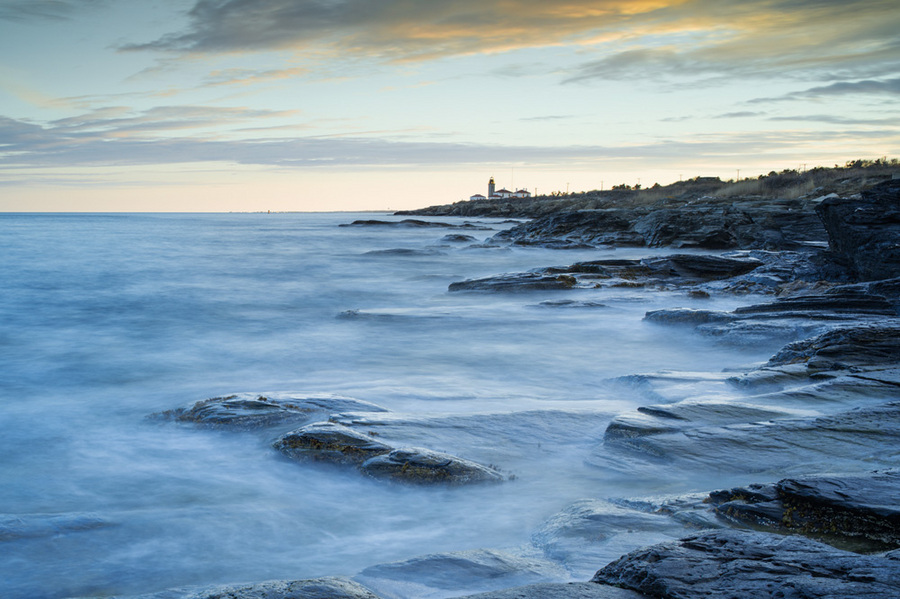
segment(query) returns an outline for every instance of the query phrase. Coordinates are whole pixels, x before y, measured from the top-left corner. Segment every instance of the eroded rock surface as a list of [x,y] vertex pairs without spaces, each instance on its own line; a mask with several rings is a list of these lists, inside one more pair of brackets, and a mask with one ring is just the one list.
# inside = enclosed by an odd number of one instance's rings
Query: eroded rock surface
[[579,582],[577,583],[547,583],[530,585],[466,596],[459,599],[648,599],[647,596],[630,590],[589,582]]
[[802,537],[729,530],[717,530],[686,537],[676,542],[657,545],[632,552],[598,571],[592,581],[631,589],[656,598],[671,599],[685,599],[698,597],[809,598],[883,598],[900,596],[900,562],[878,556],[867,556],[843,551]]

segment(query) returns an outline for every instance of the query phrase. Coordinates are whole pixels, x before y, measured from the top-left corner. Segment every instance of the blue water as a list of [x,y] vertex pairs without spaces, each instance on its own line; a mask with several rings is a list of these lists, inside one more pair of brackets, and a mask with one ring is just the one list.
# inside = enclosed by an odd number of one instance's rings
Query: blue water
[[[663,479],[638,472],[626,478],[584,464],[585,457],[601,443],[604,427],[613,415],[646,402],[638,393],[608,382],[613,377],[662,369],[720,371],[766,360],[775,347],[724,347],[695,335],[642,322],[646,310],[691,303],[684,294],[633,289],[512,294],[447,293],[452,281],[590,259],[637,257],[666,252],[643,249],[554,251],[537,248],[472,247],[440,241],[451,229],[338,227],[359,218],[401,219],[373,214],[66,215],[0,214],[0,357],[0,524],[14,522],[20,533],[0,536],[0,597],[27,598],[145,593],[182,585],[355,574],[369,565],[440,551],[524,545],[543,520],[574,499],[708,489],[709,481],[680,472]],[[353,472],[294,464],[275,455],[265,434],[213,431],[147,419],[149,414],[232,392],[342,393],[392,410],[387,441],[430,447],[501,467],[517,479],[499,486],[441,489],[406,488],[366,479]],[[563,297],[604,302],[598,309],[552,309],[539,302]],[[733,297],[706,302],[702,307],[728,309],[755,298]],[[481,219],[492,231],[464,231],[482,240],[510,224]],[[398,248],[428,251],[410,255],[378,252]]]

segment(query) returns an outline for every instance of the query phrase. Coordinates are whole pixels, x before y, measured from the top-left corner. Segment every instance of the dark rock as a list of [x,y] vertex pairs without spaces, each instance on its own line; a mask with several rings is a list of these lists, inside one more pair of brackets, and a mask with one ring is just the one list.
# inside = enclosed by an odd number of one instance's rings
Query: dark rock
[[815,318],[818,313],[824,312],[844,314],[859,314],[893,316],[897,316],[897,309],[885,297],[866,293],[844,290],[840,291],[832,289],[830,293],[818,295],[806,295],[784,298],[779,298],[770,303],[739,307],[734,310],[735,314],[739,316],[777,313],[787,315],[800,312],[806,317]]
[[479,549],[457,552],[426,555],[403,561],[376,565],[365,569],[360,574],[358,578],[376,590],[386,585],[377,579],[395,580],[417,584],[436,589],[454,590],[477,589],[485,590],[567,578],[565,570],[556,564],[545,560],[519,556],[496,550]]
[[338,577],[326,577],[322,578],[290,581],[279,580],[240,585],[218,586],[172,589],[157,593],[135,597],[130,599],[379,599],[379,597],[363,586],[346,578]]
[[588,300],[586,301],[580,301],[568,299],[564,300],[551,300],[543,301],[538,304],[539,307],[554,308],[604,308],[608,306],[603,303]]
[[647,599],[647,596],[633,591],[590,582],[583,583],[548,583],[529,585],[502,590],[464,596],[458,599]]
[[491,238],[493,242],[506,242],[524,245],[548,245],[552,247],[562,241],[572,245],[618,245],[641,246],[645,245],[645,241],[641,235],[631,230],[631,222],[634,217],[633,211],[621,210],[586,210],[582,211],[558,213],[518,225],[498,233]]
[[549,276],[537,273],[525,273],[509,274],[451,283],[448,290],[452,292],[461,291],[478,291],[513,292],[539,290],[557,290],[570,289],[576,285],[576,280],[573,276],[563,275]]
[[888,324],[884,326],[865,326],[836,329],[812,338],[789,344],[769,360],[768,367],[799,363],[805,363],[808,369],[819,370],[828,370],[852,368],[859,370],[879,369],[895,366],[900,360],[900,327],[896,324]]
[[447,243],[465,243],[477,241],[475,237],[469,235],[459,234],[451,234],[443,237],[440,241]]
[[347,224],[340,224],[339,227],[353,227],[365,226],[415,228],[447,228],[477,230],[491,230],[490,227],[475,225],[470,223],[466,223],[459,225],[441,222],[424,221],[413,219],[406,219],[399,221],[391,221],[373,220],[357,220]]
[[632,552],[598,571],[591,581],[632,589],[655,598],[682,599],[697,597],[774,598],[793,597],[838,599],[900,597],[900,563],[883,557],[861,555],[844,551],[801,537],[787,537],[758,532],[716,530],[686,537],[676,542],[662,544]]
[[836,260],[848,266],[856,277],[865,281],[897,278],[900,274],[900,180],[892,180],[880,184],[861,193],[859,198],[828,198],[815,207],[827,230],[830,247]]
[[308,421],[315,415],[330,414],[347,411],[386,412],[384,408],[371,403],[343,396],[326,394],[303,395],[284,393],[262,395],[243,393],[200,401],[189,407],[170,410],[153,415],[157,418],[194,423],[217,428],[252,429]]
[[359,465],[371,457],[389,452],[394,448],[376,440],[370,436],[341,425],[329,422],[318,422],[284,434],[272,444],[274,448],[294,459]]
[[442,483],[452,485],[487,482],[502,482],[503,475],[491,468],[447,454],[420,448],[403,448],[394,450],[389,453],[376,456],[363,463],[360,467],[364,473],[377,478],[386,478],[394,481],[418,484]]
[[393,248],[391,249],[366,251],[363,255],[372,256],[384,255],[389,256],[439,256],[445,254],[439,250],[432,248]]

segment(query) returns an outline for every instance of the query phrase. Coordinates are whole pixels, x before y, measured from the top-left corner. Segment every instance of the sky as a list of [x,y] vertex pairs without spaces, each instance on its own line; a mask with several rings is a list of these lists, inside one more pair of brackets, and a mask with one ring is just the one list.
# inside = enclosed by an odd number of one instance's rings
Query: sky
[[900,6],[896,0],[593,0],[0,0],[0,212],[171,212],[395,210],[455,202],[486,191],[490,176],[502,187],[543,193],[605,189],[618,184],[651,186],[699,176],[746,178],[776,170],[832,166],[857,158],[900,157]]

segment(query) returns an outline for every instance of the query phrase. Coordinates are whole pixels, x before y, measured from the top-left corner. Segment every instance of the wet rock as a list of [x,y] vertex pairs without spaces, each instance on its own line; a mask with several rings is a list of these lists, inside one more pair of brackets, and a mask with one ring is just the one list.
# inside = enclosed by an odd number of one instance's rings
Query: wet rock
[[309,421],[313,416],[347,411],[384,412],[384,408],[371,403],[343,396],[328,394],[303,395],[288,393],[282,393],[262,395],[246,393],[217,397],[197,402],[191,406],[167,411],[154,415],[156,418],[187,422],[218,428],[251,429]]
[[[645,465],[656,464],[664,468],[679,468],[685,470],[742,473],[763,473],[768,472],[809,474],[826,466],[843,471],[890,467],[896,454],[895,443],[900,431],[900,401],[880,405],[867,406],[818,417],[794,417],[771,420],[720,425],[678,426],[658,431],[646,427],[631,435],[615,434],[603,443],[604,452],[598,452],[587,461],[598,466],[615,470],[628,469],[633,467],[626,458],[638,459]],[[883,386],[870,397],[876,398],[895,393],[894,386]]]
[[643,259],[611,259],[576,263],[566,267],[550,267],[523,273],[514,273],[450,284],[450,291],[470,290],[509,291],[540,289],[568,289],[578,287],[641,287],[672,288],[728,278],[747,273],[760,266],[762,262],[753,259],[689,254],[675,254],[667,256]]
[[412,228],[447,228],[458,229],[481,230],[491,230],[490,227],[475,225],[470,223],[466,223],[459,225],[442,222],[425,221],[414,219],[406,219],[399,221],[386,221],[369,219],[367,220],[357,220],[347,224],[340,224],[339,227],[389,227]]
[[632,230],[631,223],[635,217],[635,212],[628,210],[581,210],[583,211],[557,213],[518,225],[498,233],[490,239],[494,242],[503,242],[521,245],[538,245],[557,247],[587,245],[591,246],[606,245],[644,246],[646,242],[640,234]]
[[824,223],[833,255],[838,262],[847,266],[858,279],[866,281],[895,278],[900,276],[900,180],[892,180],[877,185],[854,198],[830,198],[823,201],[815,208]]
[[625,589],[589,582],[582,582],[578,583],[548,583],[529,585],[502,590],[465,596],[459,599],[647,599],[646,595]]
[[391,249],[367,251],[363,254],[367,256],[379,256],[379,255],[407,257],[425,256],[427,257],[444,255],[444,253],[437,249],[433,248],[391,248]]
[[539,307],[552,308],[604,308],[608,306],[604,303],[588,300],[582,301],[567,299],[565,300],[551,300],[543,301],[538,304]]
[[897,316],[897,310],[885,297],[853,290],[841,289],[831,289],[829,293],[818,295],[811,294],[792,297],[780,298],[770,303],[739,307],[734,310],[735,315],[741,316],[778,313],[788,316],[793,313],[799,313],[808,318],[815,318],[822,312],[842,314],[859,314],[893,316]]
[[281,580],[260,582],[251,584],[172,589],[157,593],[134,597],[130,599],[381,599],[376,595],[361,585],[348,579],[340,577],[326,577],[314,579],[287,581]]
[[448,290],[452,292],[461,291],[476,291],[513,292],[539,290],[561,290],[574,288],[576,282],[575,278],[567,275],[548,276],[538,273],[530,272],[526,273],[517,273],[451,283]]
[[[469,589],[488,590],[532,583],[565,580],[568,576],[563,568],[546,560],[521,556],[497,550],[479,549],[422,556],[403,561],[376,565],[363,570],[357,578],[377,591],[389,594],[394,586],[388,581],[400,581],[430,588],[456,591]],[[412,596],[421,596],[427,593],[419,592]]]
[[844,551],[801,537],[787,537],[758,532],[717,530],[686,537],[676,542],[657,545],[632,552],[598,571],[592,581],[631,589],[653,597],[668,599],[696,597],[749,597],[760,598],[807,597],[840,599],[900,597],[900,563],[883,557],[861,555]]
[[790,364],[805,363],[808,370],[832,370],[839,369],[876,370],[895,366],[900,360],[900,324],[893,322],[887,324],[836,329],[815,337],[789,344],[769,360],[767,366],[772,367]]
[[371,436],[338,424],[329,422],[318,422],[284,434],[273,443],[273,447],[292,459],[359,465],[371,457],[390,452],[393,448],[389,445],[376,440]]
[[631,550],[668,539],[677,538],[685,533],[685,527],[665,514],[639,510],[596,499],[584,499],[571,504],[547,520],[532,537],[533,544],[542,550],[547,557],[563,563],[574,576],[588,576],[596,570],[597,564],[608,562]]
[[866,549],[895,549],[900,546],[900,505],[896,504],[900,492],[900,471],[886,471],[857,475],[833,475],[784,479],[772,485],[756,485],[711,493],[710,501],[715,504],[717,513],[734,522],[766,527],[779,531],[800,532],[805,535],[819,535],[821,539],[832,544],[847,539],[870,542]]
[[441,241],[445,243],[465,243],[472,242],[476,241],[476,238],[470,235],[458,234],[451,234],[443,237]]
[[501,482],[504,478],[498,471],[483,465],[447,454],[420,448],[403,448],[370,458],[359,467],[364,473],[377,478],[384,478],[395,481],[416,484],[430,484],[437,483],[453,485],[488,482]]

